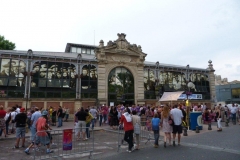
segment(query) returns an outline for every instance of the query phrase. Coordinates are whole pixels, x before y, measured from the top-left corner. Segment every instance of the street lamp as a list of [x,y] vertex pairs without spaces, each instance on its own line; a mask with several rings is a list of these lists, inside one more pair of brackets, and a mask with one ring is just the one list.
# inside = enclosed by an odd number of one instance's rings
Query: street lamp
[[[191,90],[186,88],[185,92],[186,96],[186,110],[187,108],[186,112],[187,124],[188,127],[190,127],[190,110],[189,101],[189,97],[192,93],[189,91]],[[188,87],[188,84],[187,83],[189,83],[189,68],[190,68],[189,64],[186,66],[186,87]]]
[[156,99],[159,100],[160,99],[160,95],[159,90],[160,92],[159,83],[159,62],[158,60],[155,64],[155,74],[156,72],[155,76],[156,74],[155,83],[155,91]]

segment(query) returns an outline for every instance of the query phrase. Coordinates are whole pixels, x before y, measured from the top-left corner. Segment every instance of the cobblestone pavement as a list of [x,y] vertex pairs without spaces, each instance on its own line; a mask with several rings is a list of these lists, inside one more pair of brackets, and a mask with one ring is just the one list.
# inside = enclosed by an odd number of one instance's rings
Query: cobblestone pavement
[[[201,129],[199,134],[194,131],[188,131],[188,136],[182,136],[182,144],[181,148],[178,148],[176,152],[180,154],[183,149],[185,154],[186,152],[191,158],[191,153],[194,153],[198,151],[205,152],[218,152],[220,151],[227,154],[240,156],[239,148],[239,144],[236,140],[239,142],[239,138],[235,135],[240,134],[240,125],[231,126],[224,128],[222,132],[217,132],[216,123],[212,123],[212,131],[207,130],[207,126],[205,124],[202,131]],[[109,129],[107,125],[103,127],[95,127],[94,136],[94,151],[91,158],[98,159],[107,159],[113,157],[116,159],[123,159],[124,156],[131,157],[131,155],[126,155],[125,150],[127,149],[127,145],[125,143],[120,146],[119,147],[117,143],[121,144],[122,135],[118,136],[118,131]],[[1,157],[0,160],[8,159],[9,160],[13,159],[24,160],[33,159],[34,154],[32,151],[30,155],[26,155],[24,152],[24,148],[12,149],[14,145],[15,141],[14,135],[7,138],[0,138],[0,153]],[[52,155],[59,155],[63,154],[62,149],[62,144],[60,140],[55,147],[54,145],[52,149],[56,152],[50,154],[51,158],[49,159],[70,159],[68,160],[77,159],[89,159],[89,152],[74,155],[66,156],[59,158],[53,158]],[[133,154],[138,157],[145,151],[150,152],[152,151],[153,140],[152,134],[148,142],[148,137],[141,139],[141,149]],[[79,148],[87,150],[91,149],[92,143],[93,138],[91,137],[87,142],[79,141],[73,141],[73,150],[77,152]],[[72,122],[65,122],[63,127],[61,129],[73,128]],[[169,149],[161,153],[163,155],[169,156],[169,151],[174,149],[173,147],[169,147]],[[161,133],[160,142],[160,150],[164,149],[162,140],[163,138],[163,133]],[[41,154],[45,155],[45,146],[40,147],[42,152],[36,152],[37,155]],[[55,139],[62,139],[62,134],[58,135],[53,135],[53,143]],[[29,144],[29,138],[27,138],[26,145]],[[147,135],[152,133],[150,132],[144,131]],[[59,129],[54,127],[54,130]],[[30,132],[26,135],[29,136]],[[118,153],[118,147],[120,148]],[[140,157],[141,160],[144,157]],[[151,159],[151,154],[149,156]]]

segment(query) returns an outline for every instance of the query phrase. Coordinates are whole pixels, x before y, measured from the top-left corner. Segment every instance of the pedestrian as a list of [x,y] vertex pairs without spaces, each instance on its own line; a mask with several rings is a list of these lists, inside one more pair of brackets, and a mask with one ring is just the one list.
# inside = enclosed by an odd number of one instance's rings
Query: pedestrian
[[170,112],[171,118],[172,118],[174,122],[173,129],[173,146],[177,145],[175,143],[176,133],[178,133],[178,145],[180,145],[180,141],[182,132],[182,121],[183,115],[181,110],[177,108],[177,105],[174,105],[172,110]]
[[52,113],[52,126],[56,126],[56,123],[57,111],[55,106]]
[[78,121],[77,126],[79,129],[79,134],[77,136],[77,140],[80,140],[80,132],[84,141],[85,139],[86,141],[85,133],[85,129],[82,129],[86,127],[86,119],[88,115],[88,113],[84,111],[84,109],[85,108],[81,107],[80,111],[78,111],[75,115],[75,122],[76,120]]
[[85,109],[85,111],[88,115],[86,118],[86,139],[89,139],[90,137],[90,125],[94,118],[90,112],[89,113],[88,109]]
[[7,112],[4,118],[5,119],[6,127],[6,134],[9,135],[10,135],[9,129],[9,125],[11,120],[11,108],[9,108],[8,107]]
[[15,117],[17,114],[16,107],[14,106],[12,107],[11,118],[10,125],[11,129],[11,133],[14,134],[16,129],[15,118]]
[[63,112],[61,105],[60,107],[59,105],[57,113],[58,122],[58,126],[56,127],[61,127],[62,126],[62,122]]
[[7,137],[6,126],[6,122],[4,118],[5,117],[7,112],[5,111],[3,106],[1,104],[0,107],[0,129],[2,134],[2,131],[5,135],[5,137]]
[[12,148],[15,149],[19,148],[20,137],[22,139],[22,143],[21,147],[24,148],[25,148],[25,136],[26,130],[27,114],[25,112],[25,108],[21,108],[20,111],[20,113],[16,115],[15,119],[16,123],[16,139],[17,137],[16,141],[15,146]]
[[126,107],[122,116],[121,115],[120,124],[123,124],[125,133],[124,138],[124,139],[128,144],[128,148],[127,152],[129,152],[129,153],[133,151],[134,147],[133,142],[133,132],[134,128],[132,122],[132,116],[130,114],[130,109]]
[[166,144],[168,140],[170,146],[171,144],[171,137],[172,127],[169,123],[170,112],[170,108],[168,106],[164,106],[163,109],[162,113],[161,111],[161,116],[162,118],[161,123],[162,131],[163,131],[165,135],[164,136],[164,146],[166,149]]
[[222,127],[221,123],[222,117],[221,110],[221,106],[220,104],[217,108],[216,112],[217,122],[217,126],[218,130],[216,131],[222,131]]
[[139,139],[141,131],[141,123],[140,116],[138,116],[136,110],[132,111],[132,120],[134,128],[134,134],[135,136],[134,141],[136,145],[136,148],[134,149],[139,150],[140,145],[140,141]]
[[233,102],[231,109],[230,107],[230,111],[233,125],[236,125],[236,114],[238,110],[238,107],[237,109],[236,104],[235,106]]
[[96,124],[98,112],[95,108],[94,105],[89,111],[89,112],[93,117],[92,122],[91,120],[92,125],[92,129],[94,129],[94,125]]
[[160,127],[159,128],[160,124],[160,118],[159,120],[158,115],[159,114],[155,113],[154,116],[151,121],[152,126],[152,130],[154,134],[154,139],[155,139],[154,143],[154,147],[157,148],[158,148],[159,144],[158,143],[159,139],[159,135]]
[[65,122],[67,122],[69,117],[69,109],[70,108],[66,107],[65,116]]
[[[47,135],[47,131],[48,129],[52,130],[51,129],[47,123],[47,119],[48,113],[47,111],[43,111],[42,114],[42,116],[38,119],[36,123],[37,132],[36,136],[37,134],[37,139],[42,145],[47,146],[46,154],[47,153],[51,153],[54,151],[50,150],[50,139],[48,133]],[[25,151],[26,154],[29,154],[30,147],[28,147]]]
[[103,111],[101,106],[98,110],[99,118],[99,126],[101,127],[103,119]]

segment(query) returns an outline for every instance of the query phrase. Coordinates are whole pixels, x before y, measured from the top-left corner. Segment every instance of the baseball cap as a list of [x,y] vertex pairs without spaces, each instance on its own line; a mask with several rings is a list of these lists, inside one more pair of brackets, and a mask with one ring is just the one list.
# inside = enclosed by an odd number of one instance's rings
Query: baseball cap
[[25,108],[21,108],[20,111],[20,112],[24,112],[25,110]]
[[48,115],[48,113],[45,109],[42,113],[42,116]]

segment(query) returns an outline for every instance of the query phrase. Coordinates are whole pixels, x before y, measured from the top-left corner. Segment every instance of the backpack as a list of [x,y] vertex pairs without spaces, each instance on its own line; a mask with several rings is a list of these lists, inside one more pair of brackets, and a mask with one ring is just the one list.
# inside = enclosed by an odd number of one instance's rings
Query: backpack
[[11,119],[11,114],[10,112],[8,119],[7,118],[6,123],[9,123]]

